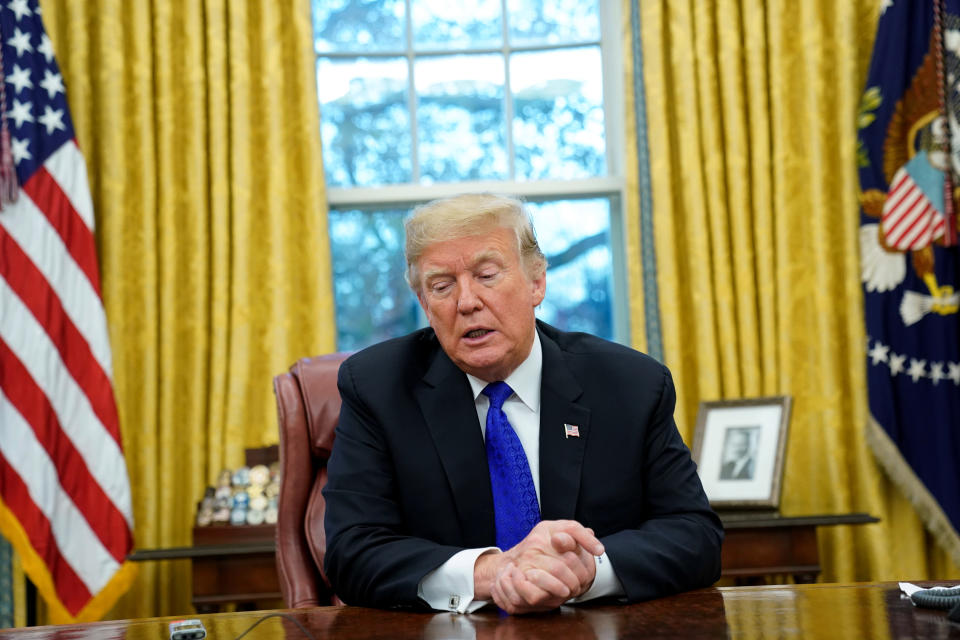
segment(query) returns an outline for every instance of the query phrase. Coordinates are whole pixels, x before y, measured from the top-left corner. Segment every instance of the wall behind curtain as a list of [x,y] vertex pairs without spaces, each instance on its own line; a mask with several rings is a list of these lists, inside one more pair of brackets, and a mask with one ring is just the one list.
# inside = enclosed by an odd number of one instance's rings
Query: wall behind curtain
[[700,400],[788,393],[794,398],[781,510],[788,514],[867,512],[883,518],[880,525],[826,528],[819,537],[826,581],[840,581],[957,576],[958,570],[928,538],[912,507],[891,485],[874,462],[864,440],[867,412],[864,354],[865,340],[859,270],[855,115],[867,70],[880,4],[879,0],[727,0],[710,2],[647,0],[640,3],[660,315],[665,358],[678,386],[677,421],[689,444]]
[[[103,291],[113,351],[115,388],[134,500],[136,547],[147,548],[189,545],[196,502],[221,468],[242,465],[244,448],[278,441],[271,378],[300,357],[334,350],[335,336],[309,5],[304,0],[154,0],[150,2],[43,0],[44,18],[63,72],[80,147],[86,155],[95,209]],[[142,563],[138,581],[110,615],[116,618],[190,613],[188,561]]]

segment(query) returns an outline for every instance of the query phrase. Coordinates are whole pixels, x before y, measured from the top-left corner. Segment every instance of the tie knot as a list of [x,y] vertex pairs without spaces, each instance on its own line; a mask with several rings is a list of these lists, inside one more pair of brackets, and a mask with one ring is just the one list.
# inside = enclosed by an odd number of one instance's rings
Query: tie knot
[[504,402],[513,392],[510,386],[506,383],[502,381],[498,381],[489,384],[483,389],[482,393],[490,399],[491,408],[501,408]]

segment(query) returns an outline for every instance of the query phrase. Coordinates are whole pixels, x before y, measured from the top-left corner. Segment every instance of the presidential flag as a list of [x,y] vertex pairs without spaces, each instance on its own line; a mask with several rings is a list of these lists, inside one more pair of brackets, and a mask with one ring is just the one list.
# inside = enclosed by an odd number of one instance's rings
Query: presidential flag
[[94,240],[94,217],[84,160],[77,144],[66,101],[64,84],[36,0],[1,0],[0,5],[0,56],[2,63],[0,138],[0,530],[19,554],[25,571],[45,600],[55,623],[100,618],[132,579],[132,567],[125,559],[133,545],[131,497],[111,379],[112,367]]
[[909,497],[936,538],[960,564],[960,300],[960,255],[957,244],[960,167],[960,0],[883,0],[871,65],[858,116],[858,160],[861,186],[860,241],[867,341],[866,358],[870,416],[867,438],[882,465]]

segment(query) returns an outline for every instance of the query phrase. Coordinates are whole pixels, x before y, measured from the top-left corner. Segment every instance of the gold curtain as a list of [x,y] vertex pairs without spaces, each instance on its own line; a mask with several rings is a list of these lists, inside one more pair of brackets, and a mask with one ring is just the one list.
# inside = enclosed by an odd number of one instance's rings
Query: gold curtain
[[[149,548],[189,545],[196,503],[221,468],[242,465],[244,448],[274,443],[278,438],[271,379],[299,357],[334,350],[335,338],[309,4],[303,0],[154,0],[150,2],[43,0],[44,19],[63,73],[79,143],[86,156],[96,214],[103,293],[113,351],[115,390],[134,501],[136,547]],[[189,561],[143,562],[135,587],[122,598],[109,617],[120,618],[190,613]]]
[[[689,444],[699,401],[789,393],[794,400],[781,507],[785,514],[868,512],[882,518],[882,524],[822,529],[819,543],[826,581],[840,581],[957,576],[960,571],[929,538],[911,506],[883,475],[866,447],[864,434],[868,418],[864,359],[865,339],[859,269],[855,116],[870,57],[881,0],[710,0],[645,0],[639,3],[660,317],[665,359],[678,385],[677,421]],[[642,277],[640,264],[633,262],[631,276],[635,282]],[[639,232],[633,229],[629,240],[636,247]]]

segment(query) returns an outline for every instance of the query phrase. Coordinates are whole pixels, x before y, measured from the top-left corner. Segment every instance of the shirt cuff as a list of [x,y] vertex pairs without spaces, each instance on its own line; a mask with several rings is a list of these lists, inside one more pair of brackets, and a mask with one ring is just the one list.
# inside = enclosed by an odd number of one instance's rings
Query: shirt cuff
[[466,549],[455,554],[444,563],[423,577],[418,585],[418,596],[435,610],[463,613],[470,613],[488,604],[487,600],[474,600],[474,567],[477,559],[485,553],[500,550],[496,547],[475,549]]
[[579,596],[571,599],[566,602],[570,603],[578,603],[609,596],[623,597],[625,593],[621,584],[613,569],[613,568],[605,551],[601,556],[594,556],[596,571],[594,581],[590,588],[585,592]]

